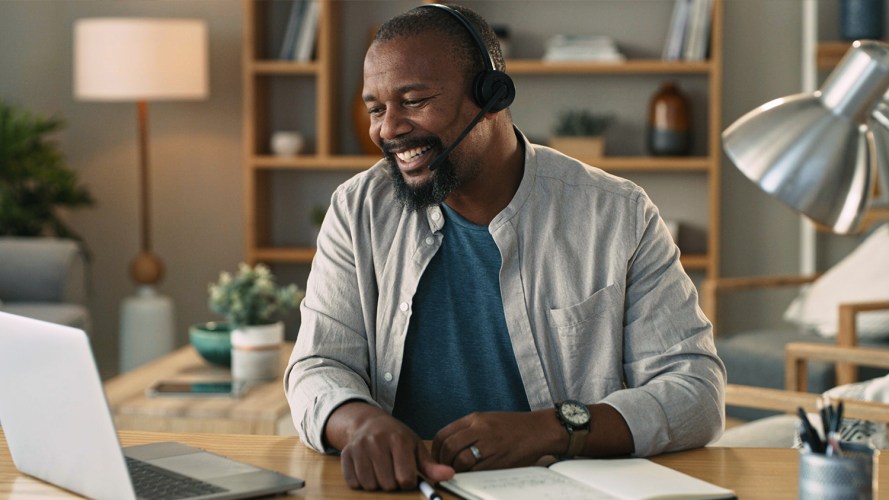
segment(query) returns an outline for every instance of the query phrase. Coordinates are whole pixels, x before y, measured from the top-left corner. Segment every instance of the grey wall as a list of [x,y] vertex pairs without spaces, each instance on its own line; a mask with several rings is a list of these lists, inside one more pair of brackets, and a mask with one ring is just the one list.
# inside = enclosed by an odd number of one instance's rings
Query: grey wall
[[[208,101],[152,104],[151,133],[155,248],[167,264],[168,276],[159,288],[176,302],[178,343],[187,342],[187,325],[211,318],[206,306],[206,286],[223,269],[234,269],[243,256],[243,188],[241,168],[241,4],[239,0],[44,0],[1,0],[0,9],[0,96],[40,113],[64,115],[68,128],[59,138],[70,164],[98,198],[99,206],[70,214],[71,223],[84,235],[94,254],[92,304],[95,327],[92,338],[104,376],[117,370],[118,309],[121,299],[134,291],[126,270],[130,259],[136,254],[138,245],[135,111],[132,105],[74,101],[72,94],[71,30],[74,19],[91,16],[199,17],[208,20],[211,39],[211,97]],[[725,59],[723,127],[764,101],[795,92],[800,88],[801,0],[725,0]],[[793,273],[798,269],[798,217],[764,195],[726,163],[723,172],[722,275]],[[778,310],[772,300],[753,297],[726,311],[727,328]],[[360,53],[367,37],[363,29],[350,29],[356,20],[347,19],[344,24],[349,53]],[[822,237],[828,260],[839,258],[855,241]],[[835,29],[835,2],[822,2],[824,31]],[[344,78],[355,82],[361,63],[345,61]],[[520,20],[523,1],[499,0],[504,8],[508,3],[513,17]],[[652,3],[661,18],[671,0],[619,0]],[[652,20],[636,19],[636,11],[625,21],[629,25],[648,26]],[[527,103],[546,112],[547,102]],[[376,0],[375,4],[413,5]],[[534,117],[534,108],[522,112]]]

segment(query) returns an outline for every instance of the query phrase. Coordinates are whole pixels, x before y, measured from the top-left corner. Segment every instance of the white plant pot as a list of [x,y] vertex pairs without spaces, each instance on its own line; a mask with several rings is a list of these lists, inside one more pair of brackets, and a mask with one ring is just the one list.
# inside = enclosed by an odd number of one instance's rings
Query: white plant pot
[[282,321],[273,324],[244,326],[233,330],[231,336],[232,356],[231,361],[232,379],[250,382],[255,381],[270,380],[279,376],[281,348],[284,338],[284,325]]

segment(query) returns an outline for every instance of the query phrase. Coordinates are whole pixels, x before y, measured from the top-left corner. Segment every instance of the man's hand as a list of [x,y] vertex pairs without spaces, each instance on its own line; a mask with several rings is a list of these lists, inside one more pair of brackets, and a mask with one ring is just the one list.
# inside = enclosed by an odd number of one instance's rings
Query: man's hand
[[325,433],[329,444],[341,450],[341,462],[344,478],[351,489],[381,490],[413,489],[417,487],[418,476],[422,475],[434,483],[452,478],[454,471],[452,467],[436,463],[418,435],[403,423],[382,410],[362,402],[345,403],[330,416]]
[[432,457],[440,463],[452,465],[456,471],[508,468],[535,464],[538,460],[547,455],[557,455],[567,447],[567,434],[558,422],[553,409],[533,412],[495,412],[473,413],[459,419],[443,428],[436,434],[432,446]]

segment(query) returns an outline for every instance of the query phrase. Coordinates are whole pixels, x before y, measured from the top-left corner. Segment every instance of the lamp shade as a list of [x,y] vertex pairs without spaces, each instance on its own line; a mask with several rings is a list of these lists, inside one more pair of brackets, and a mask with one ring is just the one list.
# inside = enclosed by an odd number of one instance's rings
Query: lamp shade
[[112,101],[144,101],[206,98],[208,94],[208,39],[206,23],[202,20],[187,19],[114,18],[89,18],[76,20],[74,28],[74,91],[77,98],[87,100]]
[[889,87],[889,45],[871,41],[855,42],[819,90],[774,100],[744,115],[723,132],[723,144],[726,153],[739,170],[762,189],[814,221],[839,233],[848,233],[856,230],[868,205],[877,166],[877,157],[873,133],[869,125],[871,114]]

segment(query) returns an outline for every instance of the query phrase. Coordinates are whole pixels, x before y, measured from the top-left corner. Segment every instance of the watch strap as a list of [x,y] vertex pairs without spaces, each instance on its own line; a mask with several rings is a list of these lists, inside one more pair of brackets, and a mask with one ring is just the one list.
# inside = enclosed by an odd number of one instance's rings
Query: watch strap
[[569,445],[566,456],[571,458],[581,455],[583,451],[586,442],[586,438],[589,433],[589,429],[569,429]]
[[[572,458],[581,455],[585,446],[590,427],[590,416],[586,406],[577,401],[570,400],[556,403],[556,416],[568,433],[569,439],[569,444],[564,458]],[[565,403],[583,407],[587,414],[587,420],[585,424],[579,426],[572,423],[567,419],[562,417],[562,407]]]

